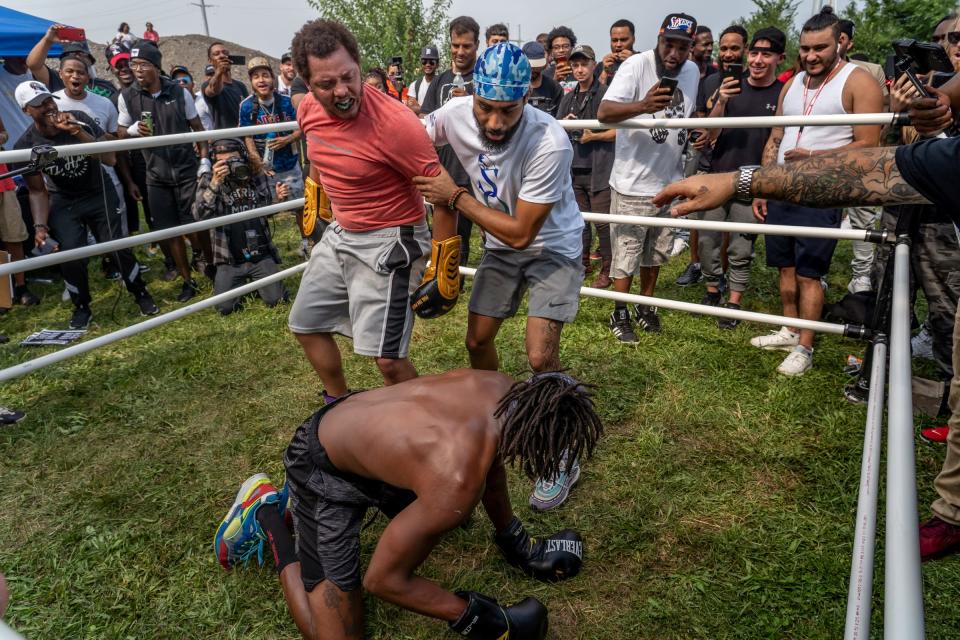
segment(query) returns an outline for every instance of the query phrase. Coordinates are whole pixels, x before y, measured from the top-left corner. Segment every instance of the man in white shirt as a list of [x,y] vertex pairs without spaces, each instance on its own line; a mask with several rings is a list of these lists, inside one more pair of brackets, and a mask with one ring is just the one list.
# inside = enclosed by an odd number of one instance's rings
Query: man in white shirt
[[[700,75],[696,63],[688,59],[697,25],[696,19],[686,14],[677,13],[666,16],[659,32],[656,48],[626,58],[611,82],[598,111],[598,119],[605,123],[617,123],[635,117],[659,119],[689,117],[695,108]],[[654,206],[651,198],[667,185],[683,177],[682,154],[687,142],[687,130],[658,128],[654,129],[617,129],[615,158],[610,180],[612,191],[611,214],[625,215],[669,217],[668,209]],[[629,294],[634,275],[640,275],[640,294],[653,296],[660,268],[669,259],[670,235],[666,228],[611,224],[612,263],[610,275],[616,291]],[[634,343],[638,341],[625,303],[617,302],[609,322],[610,329],[621,343]],[[638,323],[646,332],[660,332],[660,322],[655,308],[644,305],[634,305],[634,313]]]
[[280,65],[280,73],[277,79],[277,91],[282,95],[290,97],[291,93],[291,86],[297,75],[292,59],[291,52],[287,52],[282,55]]
[[427,92],[436,75],[439,61],[439,50],[436,45],[431,44],[423,48],[421,55],[421,68],[423,72],[423,76],[412,83],[408,95],[407,104],[415,113],[420,114],[420,106],[426,97]]
[[[472,368],[498,370],[499,363],[495,340],[502,322],[516,313],[525,290],[529,292],[526,345],[529,364],[535,372],[560,370],[559,341],[563,324],[576,319],[583,268],[581,263],[583,219],[575,200],[570,171],[573,151],[567,134],[552,117],[527,104],[531,65],[518,46],[501,43],[487,49],[476,63],[473,76],[475,95],[453,98],[425,118],[426,130],[436,146],[449,144],[469,176],[473,194],[457,186],[446,171],[434,178],[418,177],[413,180],[428,201],[453,208],[486,231],[486,249],[473,282],[466,340]],[[561,505],[580,475],[576,460],[566,464],[558,478],[541,478],[531,498],[531,506],[539,511]]]

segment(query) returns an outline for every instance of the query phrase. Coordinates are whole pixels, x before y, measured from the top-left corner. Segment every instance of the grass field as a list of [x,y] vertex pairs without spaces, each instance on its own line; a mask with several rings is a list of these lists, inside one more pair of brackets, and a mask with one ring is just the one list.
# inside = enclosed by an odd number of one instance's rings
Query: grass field
[[[507,566],[495,549],[484,516],[448,536],[422,570],[449,588],[480,590],[508,603],[532,594],[548,604],[553,638],[835,638],[842,635],[865,410],[842,400],[844,359],[862,348],[854,340],[820,337],[813,371],[796,380],[774,373],[783,354],[757,352],[747,338],[768,328],[748,324],[724,333],[708,318],[663,311],[664,332],[626,349],[615,344],[606,327],[610,304],[587,298],[576,323],[564,330],[561,358],[576,376],[597,385],[597,401],[607,432],[566,506],[539,516],[525,506],[530,484],[511,471],[513,504],[532,532],[548,533],[568,525],[583,532],[587,559],[582,575],[558,586],[538,583]],[[318,406],[319,383],[285,325],[287,306],[269,310],[256,300],[241,313],[224,318],[210,310],[4,385],[0,403],[25,409],[27,420],[0,430],[0,566],[13,588],[8,623],[31,638],[295,638],[272,567],[249,566],[227,574],[212,554],[212,537],[241,480],[258,470],[282,481],[281,453],[295,427]],[[468,365],[463,343],[467,307],[463,304],[442,320],[417,323],[412,358],[423,374]],[[924,566],[928,638],[956,638],[960,627],[960,559]],[[442,637],[446,626],[367,598],[368,636],[393,639]],[[35,288],[45,298],[40,308],[17,308],[4,317],[2,332],[16,341],[35,329],[66,326],[70,305],[59,302],[60,284]],[[131,297],[95,275],[94,336],[138,321]],[[521,318],[506,322],[498,343],[505,372],[525,374]],[[774,271],[756,265],[747,308],[778,313]],[[918,484],[923,518],[944,450],[918,445]],[[351,387],[362,388],[380,384],[372,363],[349,354],[345,360]],[[674,287],[684,257],[665,270],[659,295],[698,302],[703,289]],[[160,264],[154,258],[148,280],[163,310],[173,309],[178,287],[157,280]],[[849,247],[841,246],[827,296],[835,299],[846,284]],[[880,637],[883,580],[881,541],[875,582],[874,635]],[[8,366],[44,352],[0,346],[0,366]],[[292,220],[280,218],[281,252],[293,256]],[[385,521],[381,516],[364,534],[364,558],[368,558]]]

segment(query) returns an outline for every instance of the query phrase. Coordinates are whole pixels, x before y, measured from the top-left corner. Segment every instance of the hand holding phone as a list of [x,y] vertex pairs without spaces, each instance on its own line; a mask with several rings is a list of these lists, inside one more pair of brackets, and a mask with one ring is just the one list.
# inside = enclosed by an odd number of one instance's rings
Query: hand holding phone
[[57,35],[61,41],[74,42],[81,42],[86,41],[85,29],[62,26],[56,29]]
[[642,113],[647,113],[652,114],[664,110],[673,101],[673,94],[677,85],[676,79],[666,78],[662,78],[660,82],[652,86],[642,101],[643,105]]

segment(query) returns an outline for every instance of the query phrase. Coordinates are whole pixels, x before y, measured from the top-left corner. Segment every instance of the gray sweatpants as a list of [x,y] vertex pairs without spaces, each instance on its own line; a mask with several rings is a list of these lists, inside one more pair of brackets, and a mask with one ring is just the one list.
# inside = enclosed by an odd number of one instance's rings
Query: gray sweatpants
[[[870,277],[874,258],[874,252],[875,244],[863,241],[854,241],[852,245],[854,257],[851,261],[852,277]],[[875,229],[879,214],[877,209],[872,207],[851,207],[846,210],[851,229]]]
[[[756,234],[731,233],[727,251],[728,259],[727,279],[730,290],[744,292],[749,281],[753,251]],[[700,230],[699,235],[699,247],[702,272],[707,286],[716,287],[723,272],[721,262],[722,232]],[[750,204],[732,200],[722,206],[702,213],[700,219],[707,221],[722,221],[740,223],[756,223]]]
[[[272,258],[264,258],[255,263],[247,262],[237,265],[218,264],[214,284],[214,291],[215,295],[240,287],[248,282],[262,279],[278,272],[278,265]],[[287,294],[283,282],[276,282],[259,289],[258,292],[261,298],[268,307],[273,307]],[[219,303],[215,306],[220,313],[226,315],[234,310],[240,300],[236,298]]]

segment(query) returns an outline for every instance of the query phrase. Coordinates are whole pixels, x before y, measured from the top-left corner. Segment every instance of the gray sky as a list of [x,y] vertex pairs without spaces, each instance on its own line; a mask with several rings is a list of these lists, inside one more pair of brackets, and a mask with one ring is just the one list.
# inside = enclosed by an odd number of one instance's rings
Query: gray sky
[[[735,19],[748,14],[753,6],[750,0],[696,0],[683,7],[668,0],[627,1],[617,0],[539,0],[535,2],[512,0],[453,0],[450,15],[471,14],[483,28],[495,22],[509,23],[512,38],[531,40],[539,33],[561,24],[572,27],[581,42],[594,46],[598,53],[607,51],[608,26],[618,18],[628,18],[637,25],[638,49],[650,48],[662,18],[671,11],[684,10],[712,28],[716,34]],[[112,39],[120,22],[129,22],[132,32],[140,35],[149,19],[161,35],[204,33],[200,9],[190,3],[201,0],[146,0],[139,2],[110,0],[2,0],[5,6],[45,18],[85,28],[90,38],[102,42]],[[317,15],[303,0],[206,0],[217,6],[207,9],[211,35],[278,56],[287,49],[293,34],[303,23]],[[803,17],[813,12],[813,0],[803,0],[798,13]]]

